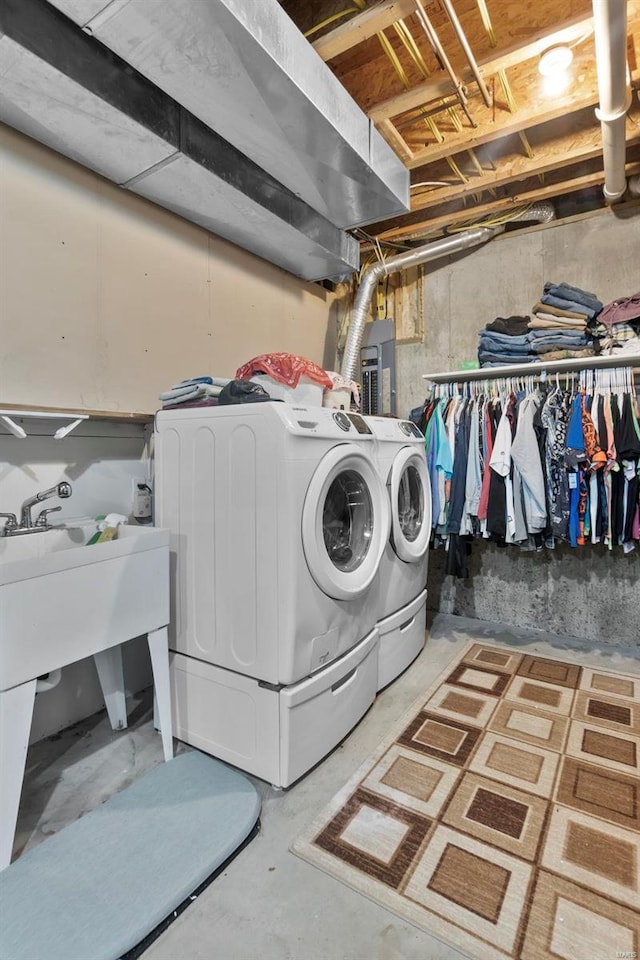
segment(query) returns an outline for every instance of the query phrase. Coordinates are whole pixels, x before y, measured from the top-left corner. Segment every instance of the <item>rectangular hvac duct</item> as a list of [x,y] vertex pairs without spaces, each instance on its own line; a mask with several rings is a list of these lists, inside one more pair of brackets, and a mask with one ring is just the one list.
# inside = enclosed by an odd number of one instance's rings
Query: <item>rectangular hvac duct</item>
[[337,279],[352,273],[359,265],[359,244],[302,201],[102,45],[96,43],[69,20],[42,0],[0,0],[0,56],[3,76],[0,91],[0,119],[24,133],[140,195],[146,197],[306,280]]
[[407,169],[275,0],[110,0],[96,12],[100,0],[49,0],[53,4],[275,178],[338,227],[350,228],[404,213],[409,209],[409,175]]

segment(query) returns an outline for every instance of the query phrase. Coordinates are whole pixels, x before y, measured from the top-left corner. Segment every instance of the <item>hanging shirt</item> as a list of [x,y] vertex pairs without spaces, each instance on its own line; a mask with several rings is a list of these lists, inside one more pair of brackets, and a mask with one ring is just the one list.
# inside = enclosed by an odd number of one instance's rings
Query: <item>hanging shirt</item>
[[514,542],[515,536],[515,524],[513,490],[511,475],[511,450],[512,444],[511,423],[506,409],[498,423],[490,464],[491,469],[497,474],[504,478],[505,488],[505,515],[506,527],[505,538],[507,542]]
[[534,395],[526,396],[520,405],[516,435],[511,446],[511,457],[522,479],[522,492],[527,530],[531,534],[545,529],[547,522],[546,495],[543,470],[537,436],[534,427],[534,418],[537,411],[537,401]]

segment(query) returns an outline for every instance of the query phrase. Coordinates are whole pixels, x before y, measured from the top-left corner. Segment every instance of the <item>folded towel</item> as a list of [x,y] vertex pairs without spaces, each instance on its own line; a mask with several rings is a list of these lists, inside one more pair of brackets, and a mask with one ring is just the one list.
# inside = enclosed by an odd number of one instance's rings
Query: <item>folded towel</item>
[[229,382],[229,378],[223,378],[208,376],[201,376],[188,379],[181,381],[173,386],[172,389],[173,390],[196,384],[200,384],[224,386]]
[[215,397],[219,396],[223,388],[219,386],[200,383],[194,385],[186,390],[182,388],[177,391],[169,391],[159,396],[165,406],[170,406],[201,399],[208,397]]

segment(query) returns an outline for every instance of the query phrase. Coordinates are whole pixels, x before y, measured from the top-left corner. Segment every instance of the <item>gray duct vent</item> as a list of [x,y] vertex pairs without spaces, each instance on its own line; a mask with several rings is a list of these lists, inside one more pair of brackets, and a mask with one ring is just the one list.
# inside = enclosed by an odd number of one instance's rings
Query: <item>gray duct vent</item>
[[359,266],[358,242],[344,233],[102,45],[97,43],[43,0],[0,0],[0,59],[3,65],[3,80],[0,89],[0,120],[136,193],[146,197],[304,279],[343,278]]
[[409,205],[409,174],[405,167],[275,0],[110,0],[50,0],[54,5],[202,121],[337,226],[347,229],[407,212]]

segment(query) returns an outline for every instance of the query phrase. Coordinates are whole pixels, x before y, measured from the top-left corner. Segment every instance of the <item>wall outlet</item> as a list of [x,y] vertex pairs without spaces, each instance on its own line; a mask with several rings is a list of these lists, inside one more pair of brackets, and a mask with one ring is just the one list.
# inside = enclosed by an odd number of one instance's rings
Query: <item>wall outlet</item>
[[132,514],[135,519],[140,520],[150,520],[152,516],[152,494],[149,482],[143,479],[135,479],[131,482],[133,487],[132,494]]

